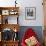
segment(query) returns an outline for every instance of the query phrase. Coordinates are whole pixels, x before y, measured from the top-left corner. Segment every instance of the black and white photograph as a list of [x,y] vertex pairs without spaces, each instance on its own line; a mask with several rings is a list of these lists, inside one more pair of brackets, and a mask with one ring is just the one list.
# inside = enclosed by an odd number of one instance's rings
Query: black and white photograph
[[25,18],[28,20],[32,20],[36,19],[36,8],[34,7],[26,7],[25,10]]

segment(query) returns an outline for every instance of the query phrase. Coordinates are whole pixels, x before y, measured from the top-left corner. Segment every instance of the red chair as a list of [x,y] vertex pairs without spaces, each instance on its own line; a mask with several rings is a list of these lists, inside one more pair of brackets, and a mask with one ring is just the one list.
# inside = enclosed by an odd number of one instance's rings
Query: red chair
[[[28,38],[33,36],[37,39],[37,35],[36,34],[33,30],[32,28],[28,28],[25,33],[23,38],[22,39],[21,46],[27,46],[25,42],[25,39],[29,39]],[[35,46],[41,46],[40,42],[37,40],[38,42],[37,43]]]

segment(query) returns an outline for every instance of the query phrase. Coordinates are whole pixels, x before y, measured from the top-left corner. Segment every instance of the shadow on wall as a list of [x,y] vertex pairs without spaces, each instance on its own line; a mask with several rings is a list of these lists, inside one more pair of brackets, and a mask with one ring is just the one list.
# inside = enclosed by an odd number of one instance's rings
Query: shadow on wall
[[43,43],[43,35],[42,31],[43,33],[42,26],[21,26],[20,29],[19,35],[20,43],[22,39],[25,32],[28,28],[31,28],[35,31],[40,42]]

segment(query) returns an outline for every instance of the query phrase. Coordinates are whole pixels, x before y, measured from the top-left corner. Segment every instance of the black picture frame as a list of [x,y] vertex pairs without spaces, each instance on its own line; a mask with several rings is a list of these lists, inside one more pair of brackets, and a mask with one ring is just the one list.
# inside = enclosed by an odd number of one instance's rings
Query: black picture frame
[[36,7],[25,7],[25,19],[28,20],[35,20],[36,18]]

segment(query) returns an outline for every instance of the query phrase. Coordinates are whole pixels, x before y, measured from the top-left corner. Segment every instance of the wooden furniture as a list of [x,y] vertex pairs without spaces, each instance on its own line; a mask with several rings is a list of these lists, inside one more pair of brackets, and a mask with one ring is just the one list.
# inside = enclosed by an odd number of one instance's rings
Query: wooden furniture
[[16,17],[17,15],[17,25],[18,23],[18,19],[19,13],[18,15],[19,7],[14,8],[16,7],[0,7],[0,12],[1,24],[6,24],[7,23],[8,25],[8,16],[10,16],[14,17],[12,16]]
[[18,46],[18,41],[5,41],[4,43],[3,41],[3,46]]
[[44,46],[46,46],[46,29],[44,29]]
[[[19,42],[19,40],[16,40],[17,39],[13,40],[12,39],[7,41],[7,40],[4,40],[4,39],[2,40],[3,37],[2,37],[2,32],[6,32],[3,30],[8,29],[8,30],[10,29],[15,32],[15,33],[19,31],[18,17],[19,17],[19,7],[0,7],[0,32],[1,32],[1,38],[0,39],[1,39],[1,41],[0,41],[0,46],[18,46],[18,42]],[[12,20],[12,18],[9,18],[9,17],[13,17],[13,20]],[[14,18],[14,17],[16,17]],[[9,20],[9,19],[11,19]],[[11,21],[13,21],[11,22]],[[16,19],[15,19],[16,18]],[[15,22],[16,21],[16,22]],[[13,22],[14,22],[14,23]]]
[[2,42],[0,40],[0,46],[2,46]]
[[46,0],[43,0],[43,4],[44,16],[44,42],[45,46],[46,46]]
[[44,26],[46,26],[46,0],[43,0],[43,4],[44,14]]

